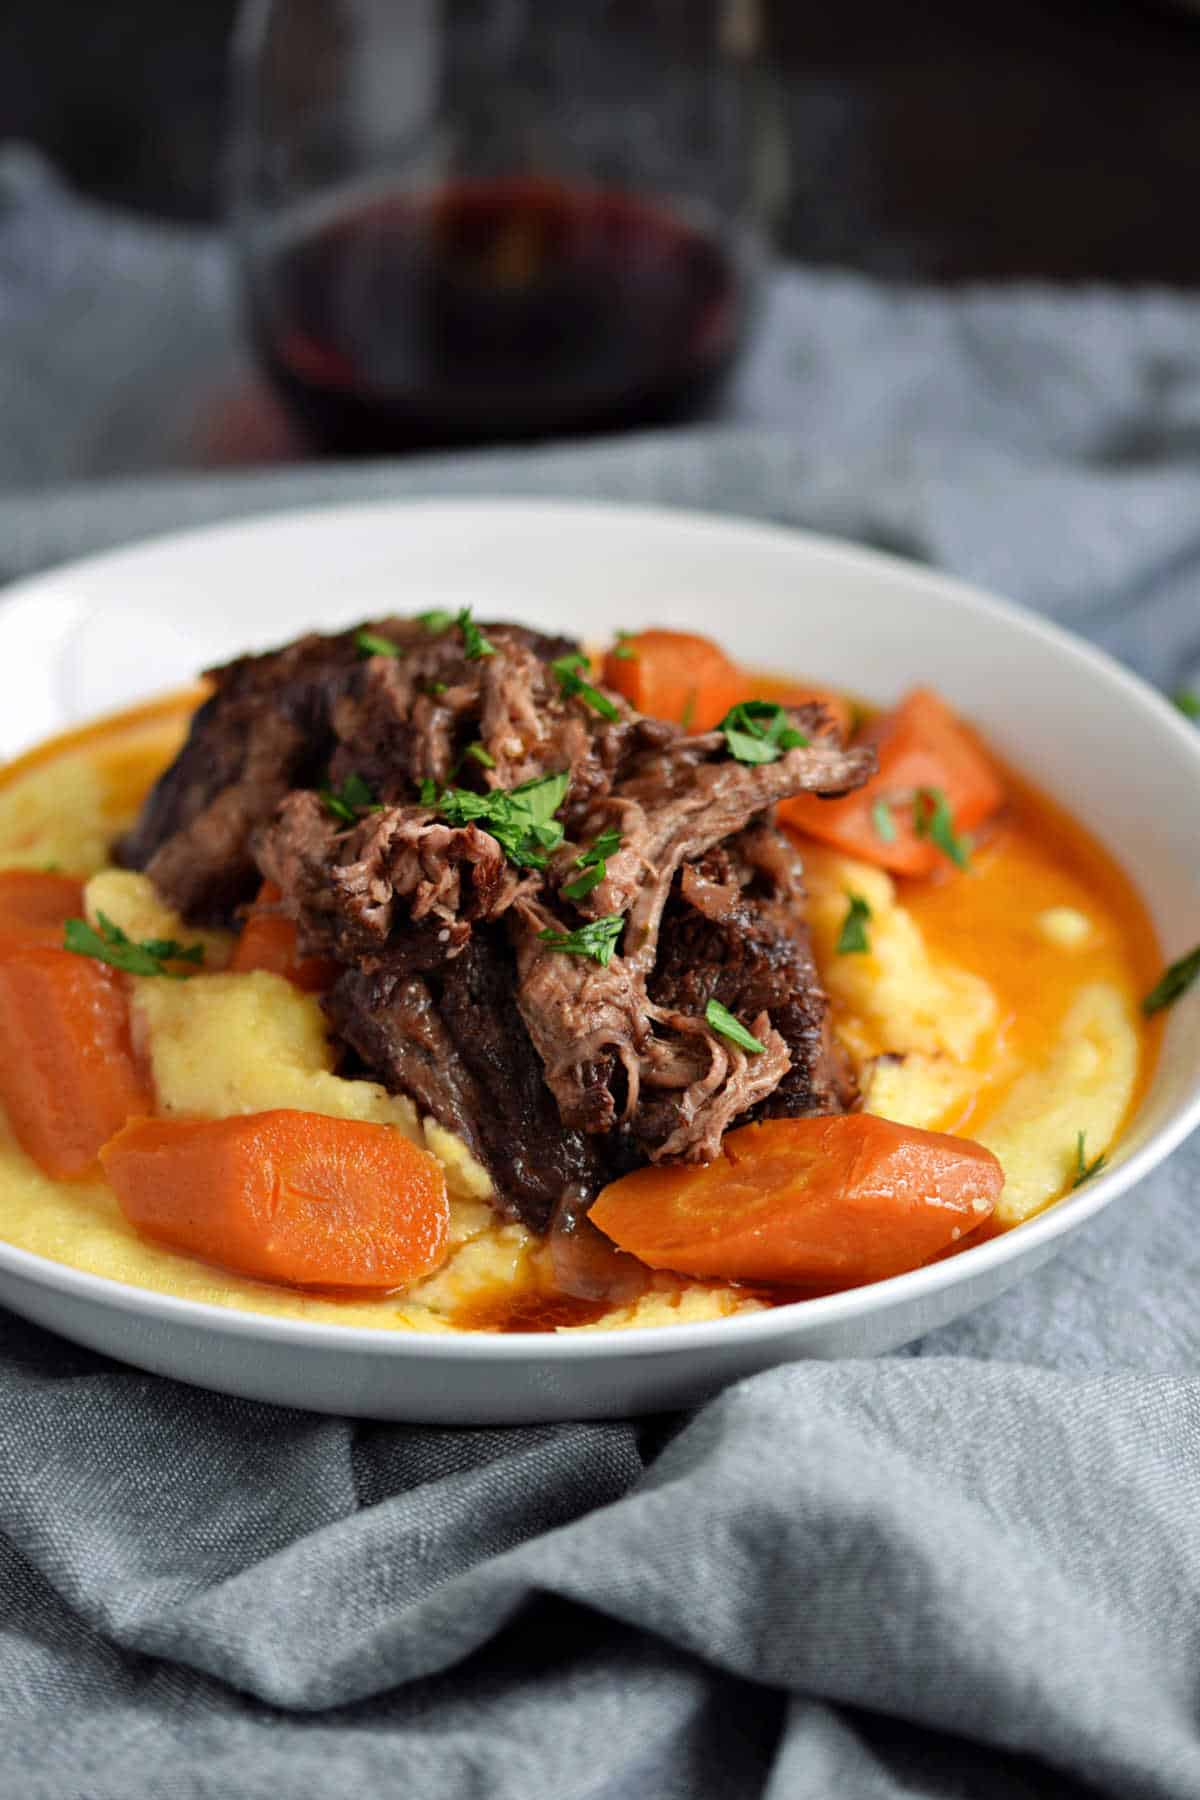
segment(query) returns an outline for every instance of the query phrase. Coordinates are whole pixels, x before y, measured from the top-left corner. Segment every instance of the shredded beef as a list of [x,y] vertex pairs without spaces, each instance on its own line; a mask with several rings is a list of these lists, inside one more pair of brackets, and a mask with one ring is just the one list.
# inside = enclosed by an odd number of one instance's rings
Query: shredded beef
[[[652,1159],[710,1159],[731,1119],[751,1113],[786,1080],[797,1092],[805,1077],[793,1071],[790,1044],[763,1008],[782,1005],[782,982],[762,990],[769,998],[736,1009],[765,1050],[749,1055],[703,1023],[704,1005],[673,1006],[646,985],[660,955],[661,920],[678,869],[742,830],[777,799],[800,791],[837,792],[862,780],[874,765],[870,751],[846,751],[825,727],[825,713],[814,707],[792,715],[809,741],[771,763],[746,765],[729,760],[720,734],[678,740],[649,756],[615,787],[608,811],[620,816],[622,847],[607,863],[605,879],[577,905],[591,917],[626,916],[621,952],[606,967],[560,955],[541,936],[558,923],[540,899],[519,899],[513,912],[520,975],[519,1005],[564,1120],[586,1131],[604,1131],[619,1123],[638,1132],[637,1114],[643,1105],[656,1122],[671,1116],[671,1131],[648,1125],[646,1139]],[[790,968],[798,983],[790,1021],[792,1037],[801,1040],[803,1006],[824,1007],[793,884],[789,900],[790,929],[805,952]],[[643,1103],[643,1088],[661,1090],[657,1097]]]
[[607,863],[605,880],[589,895],[586,909],[593,916],[628,912],[632,921],[627,950],[647,966],[653,964],[658,921],[677,868],[738,831],[777,800],[805,791],[833,795],[858,786],[875,767],[872,751],[844,748],[828,724],[822,707],[797,708],[791,719],[809,741],[768,764],[745,764],[729,759],[720,733],[678,738],[638,759],[613,789],[614,809],[620,814],[621,848]]
[[[426,808],[396,800],[347,831],[325,811],[315,793],[293,792],[251,840],[259,868],[282,889],[284,911],[296,922],[305,953],[369,957],[377,955],[400,919],[417,925],[432,914],[445,925],[447,955],[457,954],[467,937],[466,920],[500,917],[528,887],[489,833],[473,825],[451,829]],[[522,642],[511,646],[508,630],[492,629],[495,652],[476,688],[482,711],[470,734],[487,752],[491,766],[468,764],[487,788],[512,787],[549,772],[569,771],[568,816],[590,819],[602,808],[626,769],[640,770],[644,757],[660,750],[676,728],[632,716],[589,730],[587,707],[561,693]],[[333,762],[334,781],[365,772],[371,792],[384,801],[430,776],[441,786],[450,772],[444,747],[454,740],[427,710],[426,756],[415,755],[410,741],[422,708],[444,711],[422,697],[405,699],[407,677],[390,661],[379,657],[335,713],[335,727],[344,734]],[[526,699],[488,715],[491,697],[515,687],[519,673]],[[412,705],[412,724],[388,713],[391,706]]]
[[332,748],[332,713],[358,662],[351,634],[324,638],[313,634],[267,656],[245,657],[208,673],[216,690],[195,716],[184,749],[156,784],[133,831],[117,847],[117,859],[127,867],[145,869],[165,897],[190,921],[203,924],[230,924],[237,907],[252,898],[260,878],[249,847],[253,828],[271,815],[290,788],[309,786],[322,777]]
[[[764,1103],[748,1111],[751,1118],[840,1113],[855,1096],[845,1058],[832,1042],[827,999],[819,984],[809,945],[794,898],[801,889],[800,860],[782,833],[762,825],[681,870],[663,920],[659,956],[648,989],[655,1004],[700,1017],[711,999],[742,1020],[766,1013],[788,1050],[789,1067]],[[648,1144],[663,1130],[663,1121],[646,1118],[643,1133]]]
[[[121,850],[189,920],[230,923],[264,877],[276,884],[302,953],[332,958],[343,970],[323,1002],[343,1068],[380,1080],[461,1137],[492,1174],[499,1207],[541,1232],[556,1218],[556,1255],[579,1288],[630,1279],[586,1233],[586,1207],[605,1179],[648,1160],[711,1159],[730,1125],[750,1119],[841,1111],[857,1098],[845,1060],[835,1046],[804,923],[802,869],[788,839],[773,824],[774,802],[801,791],[833,796],[856,787],[875,770],[872,750],[846,747],[819,705],[789,711],[805,741],[768,763],[735,761],[721,732],[698,734],[636,714],[619,695],[579,693],[553,664],[575,646],[514,625],[481,625],[491,653],[471,659],[460,629],[389,618],[368,628],[398,652],[362,655],[354,633],[309,638],[211,672],[215,690]],[[569,780],[557,817],[566,839],[537,865],[517,867],[484,820],[453,826],[439,811],[440,790],[454,784],[484,795],[562,772]],[[622,927],[608,963],[547,942],[615,915]],[[603,831],[621,835],[596,885],[578,894],[582,858]],[[708,1001],[725,1006],[763,1047],[748,1052],[706,1022]],[[321,795],[355,778],[352,822]]]
[[[416,620],[389,619],[372,623],[369,631],[396,644],[400,656],[362,656],[352,631],[330,636],[310,634],[275,652],[246,657],[206,672],[216,691],[195,715],[186,745],[151,794],[135,827],[115,849],[119,863],[146,871],[170,903],[194,924],[232,924],[238,907],[253,897],[260,877],[251,842],[288,792],[359,775],[384,799],[428,775],[442,782],[448,777],[455,747],[455,721],[479,709],[485,671],[495,659],[468,660],[457,629],[431,632]],[[576,649],[571,641],[512,626],[481,626],[496,645],[498,659],[529,659],[535,667]]]
[[283,911],[297,922],[301,954],[331,954],[346,962],[379,957],[399,924],[428,928],[440,942],[444,960],[457,954],[469,938],[469,919],[499,917],[520,890],[520,880],[495,839],[474,824],[451,828],[422,806],[392,806],[367,815],[359,824],[343,829],[326,811],[317,795],[299,790],[284,800],[270,829],[260,833],[255,841],[261,872],[281,889]]

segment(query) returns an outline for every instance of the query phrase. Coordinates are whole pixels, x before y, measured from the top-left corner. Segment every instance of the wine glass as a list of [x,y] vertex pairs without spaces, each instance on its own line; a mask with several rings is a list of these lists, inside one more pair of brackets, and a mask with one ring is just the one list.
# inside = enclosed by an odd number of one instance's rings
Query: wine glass
[[235,40],[232,216],[253,343],[275,386],[317,447],[344,454],[588,432],[678,419],[701,410],[717,393],[742,341],[762,260],[768,202],[769,110],[764,104],[756,0],[249,0]]

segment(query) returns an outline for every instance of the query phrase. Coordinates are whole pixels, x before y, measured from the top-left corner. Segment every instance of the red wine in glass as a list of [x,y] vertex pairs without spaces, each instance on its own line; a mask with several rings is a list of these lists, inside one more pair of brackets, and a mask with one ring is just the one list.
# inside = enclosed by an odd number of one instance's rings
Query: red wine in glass
[[678,419],[698,411],[714,394],[734,358],[744,314],[744,277],[725,247],[695,225],[637,197],[526,178],[458,183],[424,198],[398,194],[351,201],[284,241],[252,274],[249,294],[252,330],[261,359],[282,394],[320,449],[347,454],[591,432]]

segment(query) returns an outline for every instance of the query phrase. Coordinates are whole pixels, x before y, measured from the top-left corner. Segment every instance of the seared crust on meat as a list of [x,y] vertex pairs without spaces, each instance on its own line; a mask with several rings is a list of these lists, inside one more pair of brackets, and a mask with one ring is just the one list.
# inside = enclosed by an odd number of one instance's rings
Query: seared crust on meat
[[385,962],[371,972],[351,967],[339,978],[323,1003],[336,1033],[391,1090],[410,1094],[422,1110],[463,1139],[494,1176],[500,1209],[543,1232],[563,1194],[576,1193],[592,1198],[605,1177],[599,1144],[563,1126],[542,1076],[541,1065],[513,1004],[514,971],[511,951],[502,929],[485,926],[473,932],[463,954],[420,975],[409,974],[401,957]]

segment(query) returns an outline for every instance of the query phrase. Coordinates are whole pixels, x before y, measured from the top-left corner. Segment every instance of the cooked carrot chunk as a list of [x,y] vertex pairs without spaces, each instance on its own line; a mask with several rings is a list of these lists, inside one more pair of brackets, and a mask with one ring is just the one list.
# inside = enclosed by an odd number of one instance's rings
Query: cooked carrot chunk
[[75,878],[51,871],[14,869],[0,871],[0,945],[12,945],[21,941],[62,948],[63,928],[67,919],[83,913],[83,883]]
[[122,978],[107,966],[61,949],[27,946],[0,952],[0,1095],[19,1144],[47,1174],[60,1179],[84,1178],[96,1171],[99,1148],[133,1115],[151,1110],[154,1101],[135,1061],[130,1042],[127,1002]]
[[844,852],[900,874],[925,877],[947,860],[929,825],[939,797],[944,799],[954,835],[969,832],[990,816],[1003,802],[1004,790],[998,774],[977,742],[932,690],[918,689],[864,732],[859,741],[877,746],[880,772],[865,786],[839,799],[826,800],[802,794],[779,804],[779,817],[784,823],[829,843]]
[[816,684],[751,673],[741,668],[714,641],[699,635],[657,628],[626,635],[606,658],[603,673],[604,684],[623,694],[642,714],[684,724],[697,733],[715,728],[735,704],[761,698],[789,707],[817,703],[826,708],[844,737],[849,733],[854,710],[846,697]]
[[276,905],[282,896],[279,888],[271,883],[263,883],[235,947],[230,964],[231,972],[243,973],[262,970],[281,976],[305,992],[323,992],[330,987],[338,972],[338,965],[330,960],[318,957],[302,957],[298,952],[296,927],[291,920],[263,909]]
[[703,636],[664,629],[652,629],[628,636],[606,657],[603,678],[606,685],[625,696],[636,709],[648,716],[683,724],[696,732],[712,729],[736,702],[748,696],[747,678],[716,643]]
[[706,1166],[648,1167],[634,1171],[603,1190],[589,1213],[591,1221],[623,1248],[650,1266],[704,1277],[814,1286],[852,1286],[916,1268],[980,1225],[992,1213],[1005,1179],[996,1157],[974,1142],[902,1126],[865,1113],[825,1118],[782,1119],[741,1127],[725,1137],[720,1156]]
[[436,1269],[446,1256],[450,1213],[442,1164],[389,1126],[334,1118],[301,1111],[278,1110],[217,1120],[133,1119],[103,1149],[100,1161],[128,1219],[149,1237],[254,1278],[291,1284],[379,1290],[403,1285]]

